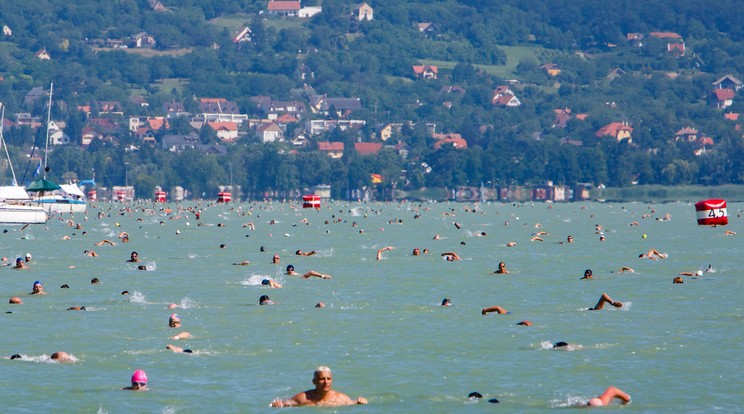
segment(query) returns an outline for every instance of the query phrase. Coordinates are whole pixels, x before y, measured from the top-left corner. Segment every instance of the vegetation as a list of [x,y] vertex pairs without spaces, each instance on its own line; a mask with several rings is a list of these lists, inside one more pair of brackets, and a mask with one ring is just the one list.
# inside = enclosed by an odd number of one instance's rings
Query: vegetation
[[[722,0],[713,5],[699,0],[606,2],[554,0],[480,2],[460,0],[373,1],[374,20],[359,22],[350,17],[354,2],[337,0],[305,1],[302,6],[322,5],[323,12],[309,19],[268,15],[265,0],[161,0],[165,10],[157,10],[149,0],[83,1],[40,0],[33,2],[8,2],[0,12],[0,24],[12,29],[12,35],[0,37],[0,100],[7,106],[6,119],[23,112],[45,119],[46,101],[25,99],[31,88],[55,84],[52,118],[62,123],[73,142],[50,153],[51,178],[95,178],[100,186],[135,184],[138,195],[150,195],[155,186],[184,186],[194,195],[214,196],[218,185],[235,184],[251,195],[292,195],[318,184],[331,184],[336,197],[348,197],[353,190],[371,186],[370,173],[383,175],[383,182],[375,186],[379,194],[461,186],[535,184],[550,180],[558,184],[601,183],[609,187],[738,184],[744,184],[744,140],[740,121],[725,119],[723,114],[744,112],[741,90],[726,110],[710,105],[713,82],[727,74],[742,80],[744,68],[744,11],[736,0]],[[185,119],[170,120],[169,129],[156,132],[157,145],[149,145],[128,130],[128,116],[163,116],[163,103],[180,100],[190,112],[196,111],[195,97],[222,97],[239,104],[240,110],[255,120],[267,116],[250,98],[256,96],[306,102],[311,94],[360,98],[363,109],[349,116],[367,121],[363,129],[335,130],[313,137],[309,147],[294,151],[290,143],[262,144],[250,129],[221,156],[193,150],[174,153],[160,147],[163,134],[193,132]],[[100,115],[116,121],[119,128],[81,150],[81,137],[90,120],[76,108],[95,105],[102,101],[120,101],[125,115]],[[37,165],[27,157],[45,133],[27,126],[14,126],[4,131],[17,165],[28,177]],[[379,141],[378,127],[389,123],[406,124],[385,144],[393,144],[375,155],[361,156],[351,149],[354,142]],[[468,142],[467,150],[445,146],[436,151],[426,123],[434,123],[439,133],[458,133]],[[632,142],[594,135],[600,128],[612,122],[624,122],[633,128]],[[131,36],[145,31],[157,41],[152,49],[107,47],[105,40],[131,41]],[[341,141],[347,144],[343,159],[331,159],[317,152],[314,141]],[[491,103],[495,88],[508,84],[522,106],[506,107]],[[714,145],[675,141],[675,133],[688,126],[711,138]],[[414,79],[412,64],[438,65],[438,79]],[[557,109],[571,109],[571,119],[562,127],[554,127]],[[251,42],[232,43],[237,30],[251,28]],[[675,32],[682,40],[654,38],[650,32]],[[194,131],[205,144],[217,141],[210,131]],[[668,44],[685,43],[684,56],[668,52]],[[143,94],[150,106],[142,107],[129,98]],[[304,126],[304,120],[287,126],[286,136]],[[52,59],[42,61],[34,55],[44,48]],[[642,41],[628,41],[627,33],[643,33]],[[561,69],[557,76],[547,74],[546,63]],[[465,94],[446,92],[451,85],[461,87]],[[419,31],[417,23],[431,23],[430,31]],[[407,149],[407,158],[400,157],[399,148]],[[331,117],[311,113],[310,118]]]

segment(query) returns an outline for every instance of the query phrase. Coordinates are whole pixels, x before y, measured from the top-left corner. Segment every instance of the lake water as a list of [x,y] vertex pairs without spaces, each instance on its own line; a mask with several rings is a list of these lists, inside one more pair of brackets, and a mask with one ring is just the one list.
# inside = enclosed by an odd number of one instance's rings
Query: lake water
[[[133,205],[130,214],[117,204],[101,204],[76,217],[53,217],[46,226],[11,227],[0,237],[3,255],[12,260],[29,252],[34,256],[29,270],[2,269],[2,315],[0,398],[3,413],[232,413],[277,412],[267,404],[311,387],[312,371],[321,364],[334,369],[334,389],[370,400],[369,406],[308,410],[327,412],[407,413],[416,412],[552,412],[600,394],[610,384],[632,394],[632,404],[608,408],[625,412],[743,413],[742,332],[744,321],[741,205],[730,203],[728,227],[697,226],[692,203],[560,204],[325,204],[319,212],[276,202],[268,204],[201,205],[201,220],[171,204],[172,214],[150,204]],[[150,392],[121,391],[136,368],[147,370]],[[177,311],[192,339],[175,341],[168,338],[181,330],[168,328],[168,315]],[[292,263],[300,274],[312,269],[332,275],[331,280],[282,276],[285,265]],[[603,292],[626,304],[623,308],[588,312]],[[685,277],[685,284],[671,284],[678,272],[705,269],[710,263],[715,271],[698,278]],[[65,350],[78,360],[69,364],[48,363],[47,355]],[[663,260],[638,259],[638,255],[653,248],[670,255]],[[512,313],[481,315],[481,308],[498,304]],[[132,250],[138,252],[148,272],[126,262]],[[48,295],[28,296],[35,279],[43,282]],[[164,348],[169,343],[194,350],[194,354],[176,354]],[[259,284],[268,275],[285,287],[271,290]],[[559,341],[571,343],[571,350],[555,350],[545,345]],[[499,261],[505,261],[511,274],[493,275]],[[265,294],[279,304],[258,307],[258,297]],[[444,261],[441,252],[457,252],[461,261]],[[466,399],[472,390],[487,397],[476,403]],[[70,218],[82,224],[87,235],[67,225]],[[533,233],[545,230],[544,242],[530,242]],[[296,249],[319,252],[308,258],[294,255]],[[10,296],[22,296],[24,305],[7,305]],[[593,270],[595,280],[579,280],[586,268]],[[411,256],[412,248],[430,249],[429,255]],[[129,244],[116,239],[121,230],[131,235]],[[377,262],[377,248],[394,246]],[[114,240],[117,246],[93,246],[102,239]],[[65,311],[69,306],[87,306],[87,312]],[[596,225],[603,226],[606,240],[600,243]],[[270,263],[274,252],[282,256],[280,265]],[[617,273],[622,266],[634,267],[635,273]],[[521,319],[533,321],[533,327],[516,326]],[[99,258],[82,255],[85,249],[97,251]],[[248,267],[231,265],[242,260],[252,261]],[[454,306],[437,306],[447,296]],[[165,309],[170,302],[182,305],[174,311]],[[26,356],[21,360],[6,359],[16,353]],[[561,245],[570,233],[576,242]],[[498,406],[486,402],[490,397],[500,399]],[[94,276],[102,280],[100,285],[89,284]],[[725,230],[737,231],[740,235],[724,236]],[[670,212],[671,220],[656,220]],[[319,300],[328,307],[314,309]],[[255,231],[242,225],[253,222]]]

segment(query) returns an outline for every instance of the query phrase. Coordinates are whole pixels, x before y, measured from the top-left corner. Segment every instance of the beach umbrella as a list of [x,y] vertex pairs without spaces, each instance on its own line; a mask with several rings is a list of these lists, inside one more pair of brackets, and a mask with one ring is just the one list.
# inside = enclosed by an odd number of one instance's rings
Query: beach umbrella
[[37,192],[43,192],[56,190],[61,188],[59,185],[51,181],[45,179],[42,179],[31,182],[26,188],[26,191]]

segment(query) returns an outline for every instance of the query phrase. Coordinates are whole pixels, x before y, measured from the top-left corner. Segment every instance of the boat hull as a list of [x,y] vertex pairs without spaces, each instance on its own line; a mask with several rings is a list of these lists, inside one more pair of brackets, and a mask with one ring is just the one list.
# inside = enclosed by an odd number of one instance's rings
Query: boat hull
[[48,217],[46,212],[41,206],[31,205],[19,205],[0,202],[0,224],[42,224],[47,222]]

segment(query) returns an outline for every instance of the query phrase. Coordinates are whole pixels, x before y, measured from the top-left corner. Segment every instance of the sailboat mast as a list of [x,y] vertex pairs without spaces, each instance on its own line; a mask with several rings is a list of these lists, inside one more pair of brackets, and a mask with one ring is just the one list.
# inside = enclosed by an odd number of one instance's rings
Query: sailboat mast
[[4,148],[7,160],[12,174],[13,180],[12,185],[17,185],[16,177],[12,163],[10,162],[10,158],[7,145],[4,140],[4,119],[5,105],[1,103],[2,107],[2,113],[0,116],[0,143]]
[[48,167],[48,155],[49,149],[48,151],[49,141],[49,131],[51,119],[52,100],[53,90],[53,83],[50,83],[49,100],[48,112],[47,117],[46,140],[45,146],[44,165],[44,171],[43,178],[46,179],[47,171]]

